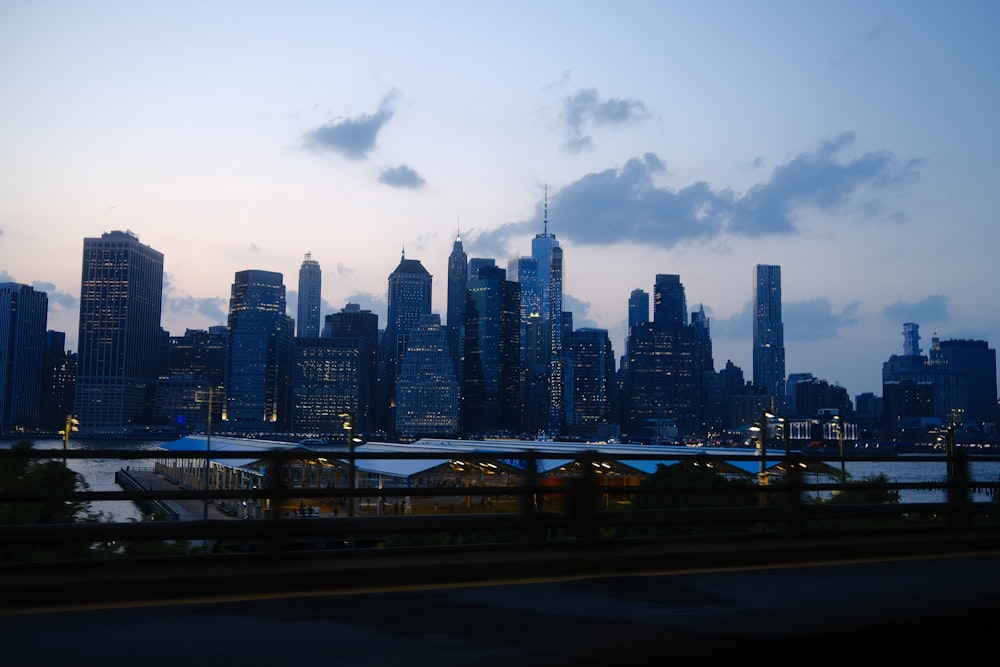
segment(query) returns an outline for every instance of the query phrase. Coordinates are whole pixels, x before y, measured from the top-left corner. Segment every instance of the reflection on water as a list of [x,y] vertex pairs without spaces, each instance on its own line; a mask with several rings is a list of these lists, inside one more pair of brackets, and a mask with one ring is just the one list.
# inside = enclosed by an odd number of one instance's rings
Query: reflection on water
[[[153,459],[124,460],[103,458],[100,459],[69,459],[65,462],[69,468],[80,474],[92,491],[122,491],[115,482],[114,474],[126,465],[138,468],[153,467]],[[70,439],[69,447],[74,450],[120,450],[124,451],[153,450],[161,445],[162,441],[85,440],[79,441]],[[143,516],[138,507],[131,501],[96,501],[89,503],[92,511],[101,513],[106,520],[117,522],[125,522],[142,520]],[[32,441],[35,449],[63,449],[62,439],[28,439]],[[0,440],[0,447],[8,448],[23,438]]]
[[[890,482],[907,483],[932,482],[946,482],[947,465],[943,455],[939,461],[913,461],[902,455],[889,461],[846,461],[845,469],[851,479],[859,480],[884,473]],[[113,459],[68,459],[67,465],[82,476],[92,491],[120,491],[113,478],[116,472],[127,465],[138,469],[153,467],[153,459],[140,459],[125,461]],[[142,441],[120,440],[71,440],[69,444],[73,450],[120,450],[124,451],[155,450],[164,443],[160,440]],[[103,514],[109,521],[124,522],[143,519],[137,506],[130,501],[98,501],[91,503],[92,510]],[[991,482],[1000,481],[1000,461],[973,461],[970,465],[970,479],[974,481]],[[900,490],[900,501],[906,503],[945,502],[947,498],[945,490],[907,490]],[[33,439],[35,449],[63,449],[62,439]],[[976,502],[988,502],[992,499],[986,492],[976,492],[971,498]],[[2,439],[0,447],[9,447],[20,439]],[[839,471],[840,459],[824,461]],[[820,476],[814,482],[822,483],[831,481]]]

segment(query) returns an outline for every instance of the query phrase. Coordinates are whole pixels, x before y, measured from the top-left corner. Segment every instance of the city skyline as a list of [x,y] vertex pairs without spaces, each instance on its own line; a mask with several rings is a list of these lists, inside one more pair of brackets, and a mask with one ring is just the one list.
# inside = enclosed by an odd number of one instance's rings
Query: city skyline
[[[290,289],[306,252],[323,267],[323,317],[355,301],[386,325],[386,282],[403,249],[434,275],[433,312],[445,317],[448,256],[458,231],[469,258],[494,257],[498,265],[527,254],[545,216],[564,253],[565,306],[577,326],[608,329],[617,358],[624,352],[629,295],[636,288],[651,292],[656,274],[679,274],[691,312],[703,304],[710,323],[717,370],[728,360],[752,373],[752,266],[781,265],[787,374],[807,372],[858,393],[881,393],[881,364],[902,349],[902,323],[918,322],[923,338],[998,340],[1000,313],[994,306],[999,240],[995,125],[1000,8],[982,1],[948,7],[927,3],[652,2],[488,5],[379,3],[369,7],[302,1],[294,11],[257,5],[177,3],[162,7],[98,1],[83,9],[45,1],[0,6],[0,122],[0,280],[27,284],[49,295],[48,328],[67,333],[67,348],[77,349],[81,239],[124,229],[164,254],[163,327],[174,335],[225,323],[233,275],[244,270],[279,271]],[[296,291],[288,289],[289,315],[295,317]]]

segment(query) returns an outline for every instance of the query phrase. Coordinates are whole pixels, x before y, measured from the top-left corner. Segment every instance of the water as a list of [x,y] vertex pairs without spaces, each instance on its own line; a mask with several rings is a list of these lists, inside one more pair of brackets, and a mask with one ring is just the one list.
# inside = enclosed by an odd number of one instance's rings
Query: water
[[[153,467],[153,459],[143,459],[123,461],[115,458],[101,458],[99,459],[69,459],[65,462],[69,468],[81,475],[91,491],[119,491],[123,490],[115,483],[115,473],[126,465],[138,468]],[[163,444],[162,441],[84,440],[69,440],[69,448],[73,450],[119,450],[123,451],[154,450]],[[138,507],[131,501],[95,501],[90,503],[90,507],[93,512],[99,512],[104,520],[119,522],[141,521],[144,517]],[[33,443],[33,448],[37,450],[63,449],[63,439],[30,439]],[[0,447],[8,448],[23,438],[0,441]]]
[[[890,482],[909,483],[932,482],[945,483],[947,475],[947,465],[943,455],[939,461],[911,460],[904,454],[892,460],[879,462],[846,460],[845,469],[851,479],[862,479],[884,473]],[[121,491],[114,479],[115,473],[126,465],[137,468],[152,467],[153,459],[140,459],[125,461],[113,458],[98,459],[68,459],[66,465],[82,476],[92,491]],[[70,440],[70,448],[76,450],[119,450],[124,451],[155,450],[163,444],[161,440],[141,441],[101,440]],[[132,501],[96,501],[91,503],[92,510],[101,513],[106,520],[122,522],[143,520],[142,513]],[[946,491],[942,490],[905,489],[900,491],[900,501],[906,503],[938,503],[947,501]],[[970,466],[970,480],[988,482],[1000,482],[1000,461],[973,461]],[[62,439],[33,439],[35,449],[62,449]],[[974,502],[988,502],[992,499],[986,492],[976,492],[971,496]],[[840,460],[827,460],[826,463],[836,470],[840,469]],[[18,440],[0,440],[0,447],[9,447]],[[832,481],[821,477],[805,481],[823,483]]]

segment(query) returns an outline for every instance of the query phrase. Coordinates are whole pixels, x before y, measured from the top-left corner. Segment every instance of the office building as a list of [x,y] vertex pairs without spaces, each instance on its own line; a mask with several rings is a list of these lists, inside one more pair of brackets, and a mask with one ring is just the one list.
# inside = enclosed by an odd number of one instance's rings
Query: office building
[[48,330],[45,336],[45,350],[43,362],[41,403],[39,420],[42,428],[53,432],[65,428],[66,417],[73,412],[77,365],[77,354],[65,348],[66,332]]
[[683,324],[687,323],[687,312],[685,291],[678,274],[656,274],[654,286],[653,321],[659,323],[673,322]]
[[469,274],[469,267],[467,255],[464,251],[460,235],[457,234],[448,260],[446,318],[446,331],[448,347],[452,358],[456,377],[461,385],[462,369],[462,344],[465,310],[465,298]]
[[495,266],[481,268],[477,276],[469,281],[466,304],[464,347],[465,352],[461,415],[463,428],[466,432],[486,434],[521,433],[521,414],[519,396],[520,372],[519,356],[520,312],[520,289],[517,283],[506,280],[506,271]]
[[29,285],[8,282],[0,284],[0,434],[39,426],[46,341],[48,298],[45,292],[37,291]]
[[98,237],[84,239],[80,303],[75,411],[81,434],[119,435],[131,432],[146,425],[151,417],[151,398],[160,367],[162,338],[161,313],[164,257],[161,253],[142,243],[133,232],[114,231]]
[[297,326],[297,336],[304,338],[315,338],[320,336],[322,272],[319,262],[311,258],[311,253],[306,253],[299,272],[296,322]]
[[224,418],[226,430],[244,433],[283,431],[290,425],[290,396],[293,320],[286,313],[286,290],[281,273],[262,270],[245,270],[236,273],[230,300],[228,353],[226,358]]
[[300,435],[333,435],[339,438],[342,434],[343,414],[358,415],[366,410],[362,397],[370,387],[369,341],[362,337],[338,337],[308,338],[296,337],[293,348],[291,413],[292,431]]
[[754,311],[753,316],[753,382],[763,388],[765,392],[772,400],[771,411],[780,411],[785,393],[785,352],[783,338],[783,330],[781,300],[781,275],[780,266],[758,264],[755,268],[755,276],[753,294]]
[[323,336],[327,338],[342,339],[355,339],[359,349],[360,361],[357,391],[357,407],[347,412],[355,416],[355,430],[361,434],[373,430],[377,420],[378,372],[378,345],[379,341],[378,316],[367,309],[363,310],[358,304],[349,303],[338,312],[326,316]]
[[421,315],[410,332],[405,356],[401,360],[397,383],[397,396],[394,427],[399,436],[408,439],[427,436],[452,437],[459,431],[459,391],[448,346],[446,333],[440,322],[439,314],[428,314]]
[[614,354],[607,329],[581,328],[573,331],[566,337],[565,344],[567,362],[565,366],[564,383],[566,398],[565,431],[567,435],[581,438],[606,440],[619,437],[620,433],[616,420],[617,400],[617,386]]
[[380,428],[388,432],[394,428],[395,422],[396,381],[400,362],[405,353],[409,335],[422,316],[431,313],[432,287],[432,277],[418,260],[407,259],[404,252],[398,265],[388,277],[387,308],[387,320],[382,347],[382,366],[379,391],[380,395],[378,416]]

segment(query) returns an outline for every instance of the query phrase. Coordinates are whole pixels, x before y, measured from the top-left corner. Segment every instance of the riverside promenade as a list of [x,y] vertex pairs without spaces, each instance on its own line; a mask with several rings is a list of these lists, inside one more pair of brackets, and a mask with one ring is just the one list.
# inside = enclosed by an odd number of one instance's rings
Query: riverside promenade
[[[210,504],[206,510],[204,501],[196,499],[172,499],[157,501],[165,506],[181,521],[195,521],[207,518],[211,520],[236,519],[240,517],[228,513],[217,507],[214,503]],[[148,469],[123,469],[117,474],[130,480],[144,490],[155,491],[175,491],[180,488],[177,484]]]

